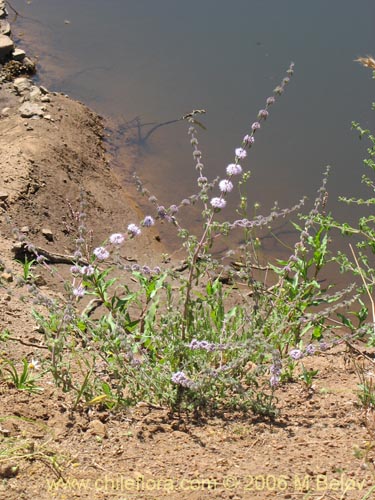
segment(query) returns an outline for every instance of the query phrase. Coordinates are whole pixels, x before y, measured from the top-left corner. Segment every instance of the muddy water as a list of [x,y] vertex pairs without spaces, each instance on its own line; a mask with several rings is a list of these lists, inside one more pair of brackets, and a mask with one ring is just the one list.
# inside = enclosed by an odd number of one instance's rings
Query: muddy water
[[[363,169],[361,161],[367,148],[350,129],[351,120],[359,120],[365,128],[374,126],[374,114],[370,109],[375,87],[370,72],[352,61],[359,56],[375,52],[375,5],[373,0],[316,0],[312,2],[297,0],[193,0],[187,1],[166,0],[12,0],[12,4],[21,14],[14,25],[14,32],[28,48],[29,53],[39,58],[41,82],[53,89],[61,90],[83,101],[98,111],[123,123],[138,117],[142,123],[158,123],[177,118],[193,109],[202,108],[208,110],[204,120],[207,129],[200,137],[207,177],[221,176],[233,153],[274,87],[278,84],[291,60],[295,62],[295,75],[286,92],[271,109],[271,115],[257,135],[255,146],[244,165],[253,172],[248,192],[250,205],[259,202],[265,215],[276,199],[283,206],[290,206],[306,194],[313,200],[326,164],[333,166],[329,187],[329,208],[341,217],[351,217],[351,211],[336,202],[338,194],[362,195],[360,179]],[[195,175],[186,125],[179,123],[157,129],[139,150],[137,167],[146,184],[166,206],[195,192]],[[264,241],[269,253],[276,251],[275,242],[270,239]]]

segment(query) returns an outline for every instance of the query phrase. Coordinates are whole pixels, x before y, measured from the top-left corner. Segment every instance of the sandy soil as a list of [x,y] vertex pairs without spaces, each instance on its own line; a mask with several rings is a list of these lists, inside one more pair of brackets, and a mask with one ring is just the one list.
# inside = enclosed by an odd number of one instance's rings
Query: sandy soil
[[[320,372],[312,391],[307,391],[299,381],[280,388],[277,393],[280,416],[272,422],[231,415],[199,421],[172,419],[164,409],[151,409],[141,404],[135,409],[113,413],[82,405],[73,412],[71,398],[45,382],[43,394],[37,395],[15,390],[5,383],[0,383],[0,497],[9,500],[36,498],[43,500],[98,499],[200,499],[204,498],[243,499],[375,499],[372,424],[358,405],[357,390],[358,380],[352,360],[364,357],[349,357],[343,346],[311,360],[309,365]],[[20,117],[21,100],[29,99],[32,88],[20,92],[14,82],[0,82],[0,202],[3,215],[0,227],[0,255],[3,263],[0,280],[0,332],[7,328],[15,340],[0,341],[0,359],[42,358],[47,352],[35,347],[39,339],[29,307],[24,301],[25,289],[16,285],[22,267],[14,260],[15,228],[21,229],[28,240],[52,253],[71,254],[74,250],[74,211],[78,210],[81,187],[86,191],[88,226],[93,229],[94,244],[100,244],[111,232],[123,231],[129,222],[139,222],[145,215],[137,205],[134,185],[120,183],[110,166],[112,159],[106,151],[103,120],[83,105],[60,94],[53,94],[44,89],[33,100],[42,108],[43,118]],[[131,240],[124,250],[124,255],[142,263],[157,264],[163,249],[156,232],[150,231],[139,240]],[[54,284],[44,275],[40,285],[45,293],[53,293]],[[69,264],[55,264],[62,272]]]

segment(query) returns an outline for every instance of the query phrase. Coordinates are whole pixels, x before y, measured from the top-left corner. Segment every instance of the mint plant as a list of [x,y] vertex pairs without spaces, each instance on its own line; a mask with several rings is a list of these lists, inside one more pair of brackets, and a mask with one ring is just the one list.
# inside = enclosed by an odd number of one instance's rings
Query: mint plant
[[[319,278],[331,258],[328,247],[331,221],[319,217],[325,212],[327,171],[313,207],[307,215],[299,215],[299,222],[294,223],[297,240],[288,259],[261,266],[259,233],[281,218],[288,218],[304,206],[304,198],[290,208],[282,209],[276,204],[268,215],[260,215],[258,206],[249,216],[246,186],[251,176],[244,166],[248,155],[276,100],[284,91],[294,71],[293,62],[280,85],[275,88],[238,146],[234,148],[233,161],[226,166],[222,177],[211,181],[205,176],[203,155],[199,148],[197,117],[205,110],[195,110],[185,116],[197,175],[197,193],[166,208],[137,181],[140,192],[148,198],[156,213],[136,223],[130,222],[125,229],[117,228],[99,246],[93,247],[86,224],[85,201],[83,193],[76,217],[78,232],[70,280],[64,280],[65,299],[54,300],[44,297],[35,284],[29,285],[30,292],[39,306],[34,308],[34,316],[40,326],[49,355],[44,365],[62,391],[75,393],[73,408],[84,402],[90,405],[103,405],[109,408],[133,405],[141,401],[170,408],[172,412],[216,413],[230,410],[251,411],[271,417],[276,416],[275,392],[278,385],[293,377],[298,360],[323,350],[324,338],[344,323],[331,320],[335,311],[355,299],[350,298],[351,288],[336,291]],[[163,268],[129,263],[120,256],[122,247],[160,221],[167,223],[180,239],[186,256],[180,266],[163,264]],[[232,232],[243,232],[242,244],[229,252],[236,260],[221,259],[214,253],[214,244],[220,237],[229,240]],[[202,228],[198,235],[182,225],[179,215],[192,204],[201,206]],[[239,193],[238,220],[225,220],[225,210],[236,188]],[[45,259],[34,250],[36,264],[48,266]],[[306,373],[306,384],[313,377]]]

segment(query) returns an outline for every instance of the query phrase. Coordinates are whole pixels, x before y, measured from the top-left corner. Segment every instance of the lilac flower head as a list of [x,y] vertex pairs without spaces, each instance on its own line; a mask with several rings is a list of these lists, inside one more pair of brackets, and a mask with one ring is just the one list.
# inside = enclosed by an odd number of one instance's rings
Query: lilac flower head
[[258,119],[262,119],[266,120],[269,115],[269,112],[267,110],[263,109],[261,109],[260,111],[259,109],[258,115]]
[[179,371],[173,374],[171,379],[174,383],[182,386],[183,387],[189,388],[193,388],[195,384],[192,380],[187,377],[183,371]]
[[169,213],[172,215],[176,214],[178,211],[178,207],[175,205],[171,205],[169,208]]
[[242,167],[238,164],[232,163],[234,164],[229,164],[226,168],[226,170],[227,174],[231,176],[234,175],[240,175],[242,172]]
[[95,255],[97,259],[101,261],[106,259],[109,257],[110,253],[103,247],[98,247],[93,250],[93,254]]
[[128,232],[130,233],[132,237],[138,236],[141,232],[140,228],[136,225],[132,223],[133,224],[129,224],[127,228]]
[[198,176],[197,182],[199,186],[203,186],[203,185],[207,184],[208,180],[207,177],[201,176],[199,178]]
[[267,98],[266,103],[269,106],[275,103],[275,97],[271,96]]
[[146,227],[150,227],[154,225],[155,223],[154,218],[150,216],[146,216],[143,221],[142,225]]
[[235,150],[235,154],[239,159],[243,159],[246,158],[247,154],[246,150],[242,148],[236,148]]
[[253,143],[254,145],[255,139],[253,135],[245,135],[243,139],[243,140],[247,145],[251,146]]
[[253,131],[255,131],[259,129],[260,129],[261,126],[259,122],[254,122],[251,127]]
[[158,206],[157,208],[158,216],[162,219],[164,219],[165,218],[167,214],[166,210],[164,206]]
[[200,341],[196,339],[193,339],[190,344],[189,347],[190,349],[195,350],[199,350],[214,351],[216,348],[215,344],[209,342],[205,340]]
[[219,182],[219,188],[221,192],[226,193],[231,192],[233,188],[233,184],[230,180],[224,179]]
[[298,360],[302,358],[303,356],[303,354],[301,350],[299,349],[292,349],[289,353],[290,357],[295,360]]
[[310,355],[310,356],[315,354],[316,350],[315,346],[312,344],[310,344],[306,346],[305,351],[306,355]]
[[79,266],[75,265],[73,265],[72,267],[71,265],[70,272],[73,274],[79,274],[81,270]]
[[319,344],[319,348],[321,351],[325,351],[329,348],[329,344],[327,342],[321,341]]
[[145,265],[142,267],[142,271],[145,275],[149,275],[151,274],[151,270],[149,266]]
[[89,266],[84,266],[80,269],[80,273],[85,276],[90,276],[94,274],[95,270],[93,266],[91,265],[87,265]]
[[270,384],[272,388],[274,388],[278,386],[280,381],[280,377],[277,375],[271,375],[270,380]]
[[82,298],[85,294],[85,288],[81,285],[79,285],[79,286],[73,289],[73,295],[78,298]]
[[226,202],[223,198],[215,197],[213,198],[212,198],[210,202],[213,208],[220,209],[225,208],[226,204]]
[[119,233],[115,233],[111,235],[110,234],[109,240],[111,244],[116,245],[120,245],[124,242],[125,238],[123,234]]

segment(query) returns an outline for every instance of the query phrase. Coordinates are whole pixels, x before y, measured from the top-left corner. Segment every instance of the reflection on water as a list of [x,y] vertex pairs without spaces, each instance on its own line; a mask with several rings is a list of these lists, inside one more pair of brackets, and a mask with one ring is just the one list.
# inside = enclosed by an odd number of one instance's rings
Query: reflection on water
[[[26,17],[19,17],[15,30],[30,47],[28,51],[39,58],[41,65],[41,79],[45,85],[65,92],[85,102],[100,112],[125,122],[139,116],[142,122],[161,122],[175,119],[195,108],[205,108],[208,112],[204,120],[207,129],[200,137],[207,177],[223,176],[225,165],[232,161],[234,152],[269,95],[282,78],[291,60],[295,62],[296,73],[286,92],[271,109],[270,117],[256,136],[256,146],[246,160],[252,176],[249,192],[250,203],[259,202],[266,214],[276,199],[282,207],[292,205],[305,194],[313,198],[319,186],[325,165],[332,165],[329,208],[350,218],[350,210],[335,203],[338,194],[361,194],[360,176],[366,147],[350,129],[351,120],[360,121],[365,128],[373,126],[370,108],[375,88],[370,72],[352,61],[359,56],[375,52],[374,0],[339,0],[304,2],[297,0],[191,0],[187,2],[172,0],[55,0],[13,0],[12,4]],[[195,173],[185,124],[178,123],[155,131],[141,150],[138,166],[147,186],[167,205],[195,191]]]

